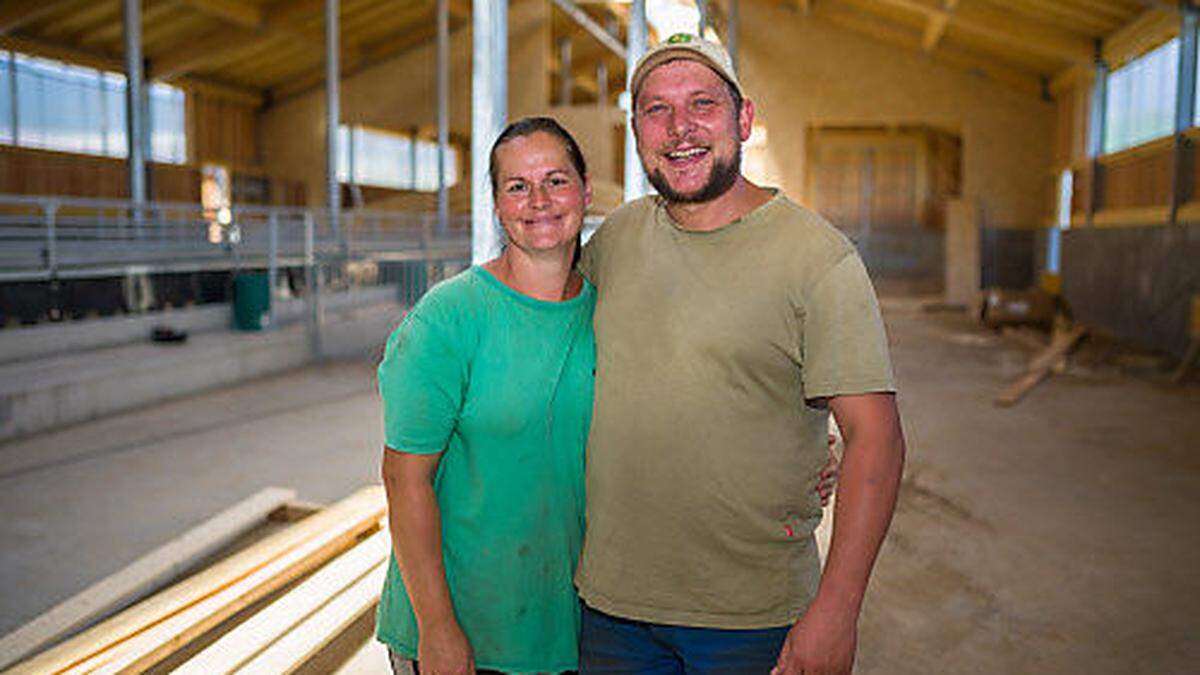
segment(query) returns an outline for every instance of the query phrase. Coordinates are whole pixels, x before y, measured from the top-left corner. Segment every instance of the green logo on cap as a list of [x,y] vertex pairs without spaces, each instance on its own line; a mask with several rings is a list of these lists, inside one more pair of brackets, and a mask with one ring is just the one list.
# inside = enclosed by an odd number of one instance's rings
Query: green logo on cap
[[695,36],[687,33],[676,33],[667,39],[667,44],[679,44],[691,42]]

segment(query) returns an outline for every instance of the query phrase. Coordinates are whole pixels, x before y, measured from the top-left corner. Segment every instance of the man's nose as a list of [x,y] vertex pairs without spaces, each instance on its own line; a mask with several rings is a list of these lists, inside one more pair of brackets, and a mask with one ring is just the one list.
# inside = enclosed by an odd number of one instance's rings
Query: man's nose
[[669,131],[673,137],[684,137],[693,129],[694,125],[693,121],[686,110],[677,110],[672,112],[669,121]]

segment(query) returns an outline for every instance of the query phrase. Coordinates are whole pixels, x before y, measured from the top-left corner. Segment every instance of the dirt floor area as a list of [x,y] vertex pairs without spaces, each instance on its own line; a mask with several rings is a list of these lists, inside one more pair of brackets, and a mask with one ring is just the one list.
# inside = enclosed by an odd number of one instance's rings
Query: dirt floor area
[[[1045,382],[1013,409],[994,408],[992,397],[1021,372],[1031,353],[1014,341],[982,329],[961,314],[923,312],[920,300],[885,301],[910,455],[898,512],[877,566],[861,624],[858,673],[1192,673],[1200,659],[1200,384],[1172,387],[1150,361],[1080,356],[1066,372]],[[267,484],[296,488],[301,499],[331,502],[376,479],[381,433],[370,363],[352,362],[313,367],[0,446],[0,633],[8,632],[52,605]],[[377,650],[350,663],[352,672],[387,671]]]

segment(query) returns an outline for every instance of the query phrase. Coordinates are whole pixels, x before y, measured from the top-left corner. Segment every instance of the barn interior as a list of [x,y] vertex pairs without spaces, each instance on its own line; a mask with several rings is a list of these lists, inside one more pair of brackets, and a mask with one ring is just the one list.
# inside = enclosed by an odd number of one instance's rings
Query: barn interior
[[[214,561],[209,549],[33,639],[23,632],[251,494],[276,485],[290,494],[270,526],[326,508],[377,479],[382,433],[373,369],[389,331],[430,286],[492,256],[498,244],[486,166],[489,145],[507,120],[549,114],[575,134],[586,156],[594,197],[587,219],[589,232],[622,203],[649,193],[628,125],[628,72],[645,49],[677,32],[700,33],[728,48],[756,115],[741,161],[744,175],[823,215],[855,244],[881,297],[897,371],[909,456],[896,519],[880,557],[861,625],[858,673],[1189,672],[1200,656],[1200,547],[1194,529],[1200,515],[1200,174],[1196,170],[1198,5],[1185,0],[0,0],[0,509],[8,515],[0,525],[0,669],[44,653]],[[298,668],[313,672],[388,672],[386,657],[370,639],[368,598]],[[135,665],[169,670],[202,650],[185,651]],[[224,616],[222,631],[247,619]]]

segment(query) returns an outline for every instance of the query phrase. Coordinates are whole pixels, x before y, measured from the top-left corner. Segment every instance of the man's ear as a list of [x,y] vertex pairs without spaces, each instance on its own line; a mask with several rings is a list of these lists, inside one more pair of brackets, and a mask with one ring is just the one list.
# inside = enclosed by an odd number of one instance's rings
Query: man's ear
[[754,107],[752,102],[749,98],[744,98],[738,116],[739,135],[741,142],[746,142],[750,137],[752,131],[754,116]]

